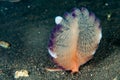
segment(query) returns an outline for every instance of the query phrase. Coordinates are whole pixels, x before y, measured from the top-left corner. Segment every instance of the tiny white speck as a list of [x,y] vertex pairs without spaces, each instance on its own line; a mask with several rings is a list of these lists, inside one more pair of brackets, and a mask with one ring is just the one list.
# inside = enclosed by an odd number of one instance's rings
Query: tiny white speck
[[8,10],[8,8],[5,8],[5,10]]
[[28,5],[27,8],[30,8],[32,6]]
[[62,21],[63,18],[61,16],[57,16],[56,18],[55,16],[55,23],[58,24]]
[[93,76],[93,74],[89,74],[92,76]]
[[108,6],[110,4],[106,3],[105,2],[105,6]]
[[58,58],[56,57],[58,56],[49,49],[48,50],[49,54],[54,58]]
[[111,14],[107,14],[107,20],[110,20],[111,16]]
[[40,34],[40,32],[37,33]]

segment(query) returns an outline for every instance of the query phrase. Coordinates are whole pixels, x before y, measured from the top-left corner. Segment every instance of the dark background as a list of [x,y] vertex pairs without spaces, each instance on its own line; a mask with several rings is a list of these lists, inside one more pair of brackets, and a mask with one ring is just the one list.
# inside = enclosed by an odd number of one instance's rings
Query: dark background
[[[0,47],[0,80],[15,80],[14,75],[17,70],[25,69],[29,71],[29,77],[25,78],[20,78],[16,80],[120,80],[120,1],[118,0],[22,0],[19,2],[13,3],[8,0],[6,1],[0,1],[0,40],[5,41],[11,44],[11,47],[7,49]],[[68,72],[65,71],[61,72],[48,72],[44,69],[47,67],[55,67],[53,62],[51,61],[47,50],[47,46],[49,38],[50,33],[53,28],[55,25],[54,18],[59,15],[62,16],[66,11],[70,12],[72,8],[74,8],[75,7],[79,7],[77,8],[85,7],[90,11],[94,12],[101,22],[103,36],[101,42],[93,59],[86,64],[81,67],[79,73],[73,75]],[[107,18],[108,15],[111,15],[110,19]]]

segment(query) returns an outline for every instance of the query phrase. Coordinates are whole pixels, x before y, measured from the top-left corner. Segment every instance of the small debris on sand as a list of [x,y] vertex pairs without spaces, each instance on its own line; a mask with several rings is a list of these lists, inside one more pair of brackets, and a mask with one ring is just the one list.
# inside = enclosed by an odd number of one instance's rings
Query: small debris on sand
[[118,80],[117,76],[112,80]]
[[25,77],[29,77],[28,71],[26,70],[18,70],[20,71],[16,71],[14,77],[14,78]]
[[4,41],[0,41],[0,46],[4,48],[9,48],[10,46],[10,44],[9,43]]
[[111,13],[107,14],[107,20],[110,21],[111,19],[111,14],[109,14]]

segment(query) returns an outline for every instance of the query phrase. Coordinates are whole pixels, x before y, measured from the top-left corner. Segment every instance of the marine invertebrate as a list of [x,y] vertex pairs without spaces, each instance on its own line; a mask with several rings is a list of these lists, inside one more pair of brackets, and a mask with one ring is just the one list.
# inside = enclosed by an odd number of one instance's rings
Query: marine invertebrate
[[[93,55],[94,55],[99,43],[101,39],[102,35],[100,24],[100,22],[98,18],[96,18],[94,14],[89,12],[86,8],[80,8],[82,9],[74,8],[72,12],[70,13],[65,13],[64,18],[56,17],[61,20],[55,23],[57,24],[56,26],[53,30],[51,34],[51,35],[48,47],[49,54],[53,57],[53,61],[55,62],[65,70],[70,70],[73,72],[71,73],[77,72],[79,71],[79,67],[87,62],[91,59],[92,59]],[[62,70],[58,68],[56,69],[46,69],[49,70]],[[55,21],[57,21],[56,19]]]

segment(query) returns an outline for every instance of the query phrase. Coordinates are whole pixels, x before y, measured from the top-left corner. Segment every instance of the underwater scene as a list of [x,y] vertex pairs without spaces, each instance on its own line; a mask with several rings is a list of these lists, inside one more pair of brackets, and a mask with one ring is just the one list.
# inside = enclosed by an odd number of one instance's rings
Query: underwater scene
[[120,0],[0,0],[0,80],[120,80],[120,21]]

